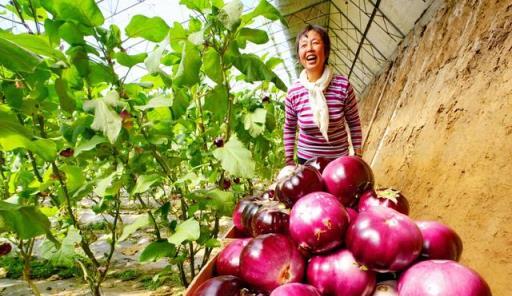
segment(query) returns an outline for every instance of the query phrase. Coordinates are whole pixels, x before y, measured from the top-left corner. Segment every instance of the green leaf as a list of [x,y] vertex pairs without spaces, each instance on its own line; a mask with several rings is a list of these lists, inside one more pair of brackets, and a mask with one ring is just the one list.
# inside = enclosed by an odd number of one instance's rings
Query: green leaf
[[140,63],[143,63],[146,58],[149,55],[146,53],[142,53],[134,55],[129,55],[124,52],[118,52],[114,55],[118,63],[129,68],[130,68]]
[[267,112],[265,122],[266,129],[271,132],[276,128],[276,121],[274,107],[272,104],[265,104],[265,106],[264,106]]
[[26,148],[28,148],[32,151],[37,154],[42,158],[47,161],[52,161],[56,158],[57,154],[57,147],[55,142],[49,139],[37,139],[39,140],[32,141],[29,147]]
[[240,47],[241,48],[245,48],[246,46],[247,41],[249,41],[256,44],[264,44],[268,42],[269,38],[266,32],[262,30],[249,28],[241,28],[236,38],[237,41]]
[[123,230],[122,234],[118,241],[123,241],[136,231],[141,228],[146,226],[150,224],[150,218],[148,214],[143,214],[136,218],[132,224],[126,225],[123,229]]
[[98,144],[107,142],[107,139],[101,136],[96,135],[90,139],[80,144],[76,147],[74,151],[74,155],[75,157],[77,156],[84,151],[89,151],[95,148]]
[[75,246],[81,242],[82,238],[78,231],[72,225],[68,230],[66,237],[63,240],[59,249],[57,250],[54,244],[48,240],[44,241],[41,247],[41,257],[48,260],[55,266],[73,267],[75,264],[75,257],[78,255],[75,251]]
[[222,215],[227,216],[231,216],[235,205],[235,201],[233,192],[228,191],[224,191],[217,189],[213,189],[206,194],[212,199],[210,203],[214,209],[216,209]]
[[175,53],[176,52],[171,52],[169,53],[164,55],[161,60],[161,63],[167,66],[179,65],[179,63],[181,59],[181,54]]
[[4,38],[0,36],[0,64],[10,70],[16,72],[34,72],[36,68],[42,60],[35,54],[24,49],[11,41]]
[[71,65],[70,67],[63,70],[61,75],[62,79],[66,81],[68,87],[75,90],[82,90],[84,83],[83,79],[80,75],[77,69],[74,65]]
[[221,10],[218,17],[225,27],[229,29],[232,29],[235,24],[239,23],[243,10],[243,3],[239,0],[231,0],[231,1],[225,4],[224,6]]
[[142,111],[149,109],[163,107],[169,107],[173,105],[173,101],[171,98],[161,95],[150,99],[150,100],[147,104],[140,106],[135,106],[135,109],[140,110],[144,110]]
[[175,52],[179,52],[178,53],[183,51],[183,43],[187,41],[188,39],[188,35],[186,30],[181,23],[177,22],[174,22],[173,27],[170,28],[170,42],[171,46]]
[[164,240],[159,240],[161,241],[156,241],[149,244],[142,252],[139,258],[139,261],[144,262],[149,261],[153,261],[153,262],[165,257],[174,257],[176,253],[176,247],[168,242]]
[[83,106],[85,111],[94,109],[95,113],[94,121],[90,127],[94,130],[101,131],[109,139],[110,143],[114,144],[118,136],[122,126],[122,121],[120,117],[116,112],[112,110],[110,106],[116,106],[120,104],[119,99],[119,95],[114,91],[108,93],[104,98],[98,99],[84,102]]
[[59,78],[58,77],[55,81],[55,89],[57,94],[59,98],[61,109],[67,112],[71,113],[75,110],[76,106],[75,107],[75,102],[71,96],[68,91],[67,81],[63,79]]
[[98,63],[94,62],[90,62],[89,67],[90,71],[88,77],[90,84],[94,86],[99,84],[103,84],[105,83],[110,84],[114,82],[114,75],[116,75],[112,72],[111,68],[103,64]]
[[251,178],[254,176],[255,164],[252,158],[251,152],[247,149],[245,147],[242,142],[239,141],[235,134],[229,140],[223,147],[215,149],[213,152],[214,157],[220,161],[223,168],[232,175],[247,178]]
[[113,172],[113,173],[106,177],[99,180],[98,181],[94,190],[94,193],[99,196],[102,197],[109,195],[113,191],[115,191],[114,184],[118,176],[118,172]]
[[160,70],[161,59],[164,51],[165,47],[161,45],[160,45],[156,48],[145,58],[144,63],[149,73],[152,74],[158,73]]
[[228,99],[228,92],[225,86],[221,84],[217,84],[212,90],[210,90],[207,94],[205,98],[204,109],[213,113],[211,114],[218,120],[223,120],[226,115],[227,111]]
[[13,114],[0,109],[0,147],[5,151],[10,151],[17,148],[25,148],[29,147],[30,143],[30,139],[32,135],[29,130],[24,127],[19,123],[17,121]]
[[25,206],[8,203],[4,201],[0,201],[0,229],[4,229],[15,232],[21,239],[29,239],[43,234],[50,233],[50,222],[47,217],[40,210],[34,206]]
[[186,240],[193,241],[197,240],[200,236],[200,227],[198,221],[194,220],[194,218],[191,218],[179,224],[176,228],[176,231],[168,238],[168,242],[169,242],[177,246]]
[[207,76],[215,82],[220,84],[223,80],[222,66],[220,56],[219,54],[213,47],[209,47],[205,52],[203,58],[203,70]]
[[53,57],[60,60],[66,60],[65,55],[60,51],[53,48],[52,47],[47,39],[40,35],[36,35],[25,33],[17,34],[13,34],[9,32],[5,31],[0,31],[0,37],[10,41],[30,52],[41,55],[49,57]]
[[107,33],[107,37],[106,44],[109,49],[113,49],[117,47],[120,47],[122,43],[121,36],[121,32],[118,26],[114,24],[111,24]]
[[262,134],[265,129],[265,124],[267,112],[264,108],[258,108],[253,111],[255,112],[250,112],[244,116],[244,128],[249,131],[249,132],[252,137],[256,137],[261,134]]
[[225,52],[224,57],[224,65],[227,67],[231,67],[231,66],[235,60],[239,58],[241,54],[239,49],[238,42],[230,42]]
[[44,23],[45,34],[48,36],[50,44],[53,46],[56,46],[60,44],[60,38],[58,33],[60,24],[63,22],[49,19],[46,19]]
[[39,208],[40,210],[45,216],[50,217],[54,216],[59,212],[59,208],[54,206],[50,207],[44,207],[44,206]]
[[246,14],[241,17],[243,24],[247,24],[252,22],[254,18],[259,17],[257,16],[262,16],[270,20],[277,20],[279,19],[284,26],[288,27],[287,21],[280,13],[278,9],[271,4],[266,0],[260,0],[260,1],[256,8],[250,12]]
[[192,10],[197,10],[195,11],[201,12],[206,9],[209,8],[210,8],[210,0],[180,0],[180,4],[184,5],[188,8]]
[[197,18],[192,17],[189,19],[188,28],[189,32],[197,32],[201,31],[202,26],[202,22]]
[[162,18],[158,17],[158,16],[150,18],[142,15],[134,15],[125,30],[128,37],[141,37],[147,40],[155,42],[161,42],[167,35],[169,31],[169,27]]
[[197,46],[199,46],[203,44],[204,42],[204,31],[198,31],[200,32],[195,32],[190,34],[188,38],[188,42],[189,41],[193,44]]
[[221,244],[219,240],[218,239],[210,238],[212,239],[208,239],[204,244],[205,247],[216,248],[221,247]]
[[182,58],[176,74],[174,78],[175,83],[180,86],[191,86],[199,82],[199,76],[201,64],[201,54],[197,47],[190,42],[186,42],[182,52]]
[[41,5],[57,19],[80,23],[90,27],[100,26],[104,23],[104,18],[99,8],[94,0],[82,0],[78,1],[74,0],[45,0],[41,1]]
[[29,130],[28,130],[16,121],[12,114],[4,110],[0,110],[0,145],[4,151],[9,151],[18,148],[24,148],[37,154],[46,161],[50,161],[54,160],[57,154],[56,145],[52,140],[46,139],[40,139],[33,141],[30,140],[32,136]]
[[66,184],[69,191],[72,194],[81,187],[84,183],[85,177],[83,173],[83,168],[81,168],[77,166],[67,165],[63,165],[62,167],[61,165],[61,169],[65,174],[66,178],[65,179]]
[[88,54],[85,46],[73,46],[66,52],[69,56],[71,61],[75,66],[77,70],[81,77],[85,78],[88,77],[90,71]]
[[175,95],[173,100],[172,111],[173,118],[178,118],[182,116],[186,111],[190,103],[190,97],[184,89],[180,89],[176,90],[173,91]]
[[280,58],[275,57],[271,57],[264,63],[266,64],[268,68],[273,70],[276,66],[282,63],[284,63],[284,61]]
[[58,30],[59,37],[65,40],[68,44],[73,45],[85,45],[85,42],[84,35],[80,30],[78,26],[74,23],[68,22],[66,22],[60,26]]
[[135,187],[133,189],[131,194],[134,195],[138,193],[142,193],[145,192],[150,189],[153,184],[158,182],[161,181],[161,177],[158,175],[142,175],[137,178],[137,179]]
[[274,83],[280,90],[286,91],[287,88],[283,81],[271,70],[263,63],[259,57],[253,54],[243,54],[233,60],[234,66],[241,72],[245,75],[245,80],[249,82],[260,81],[270,81]]

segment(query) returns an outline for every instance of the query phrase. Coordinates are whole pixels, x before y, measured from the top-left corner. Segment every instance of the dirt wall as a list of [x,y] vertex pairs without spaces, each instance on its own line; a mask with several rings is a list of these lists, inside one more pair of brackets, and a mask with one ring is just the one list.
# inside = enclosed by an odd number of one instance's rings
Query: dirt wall
[[401,189],[411,202],[411,217],[416,219],[441,221],[449,225],[459,233],[465,245],[461,262],[477,271],[488,281],[495,296],[511,295],[506,285],[512,276],[512,25],[512,2],[508,0],[478,1],[461,0],[443,3],[428,23],[417,25],[398,49],[393,63],[379,75],[360,101],[360,110],[366,139],[364,157],[373,167],[377,183]]

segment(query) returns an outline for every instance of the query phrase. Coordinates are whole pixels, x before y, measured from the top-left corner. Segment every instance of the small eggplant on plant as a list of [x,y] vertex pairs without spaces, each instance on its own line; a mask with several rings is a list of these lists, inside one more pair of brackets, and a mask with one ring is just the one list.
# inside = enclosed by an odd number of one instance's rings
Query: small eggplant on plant
[[5,242],[0,244],[0,257],[9,254],[11,252],[12,248],[11,244],[7,242]]
[[224,146],[224,139],[221,137],[217,137],[216,139],[215,137],[214,144],[217,148],[220,148]]

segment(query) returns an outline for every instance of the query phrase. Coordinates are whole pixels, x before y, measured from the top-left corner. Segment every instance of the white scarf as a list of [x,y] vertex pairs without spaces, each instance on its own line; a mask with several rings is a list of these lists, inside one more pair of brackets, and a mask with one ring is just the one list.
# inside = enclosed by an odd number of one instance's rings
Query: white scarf
[[312,112],[313,118],[314,123],[317,125],[326,141],[329,142],[328,136],[329,118],[329,112],[327,104],[326,99],[323,92],[329,85],[333,76],[332,71],[328,65],[326,65],[323,72],[321,77],[315,82],[311,82],[308,80],[306,70],[302,71],[299,77],[299,82],[308,90],[309,96],[310,107]]

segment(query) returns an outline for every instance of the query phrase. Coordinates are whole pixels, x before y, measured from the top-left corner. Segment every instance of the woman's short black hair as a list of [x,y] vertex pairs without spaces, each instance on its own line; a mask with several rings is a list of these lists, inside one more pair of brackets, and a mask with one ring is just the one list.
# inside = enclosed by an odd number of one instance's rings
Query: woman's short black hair
[[326,58],[325,60],[325,64],[329,63],[328,62],[330,51],[330,38],[325,28],[319,25],[313,24],[307,24],[305,28],[301,31],[298,34],[296,40],[296,53],[298,56],[299,48],[299,43],[301,38],[306,35],[310,31],[314,31],[318,33],[320,35],[324,45],[324,53]]

